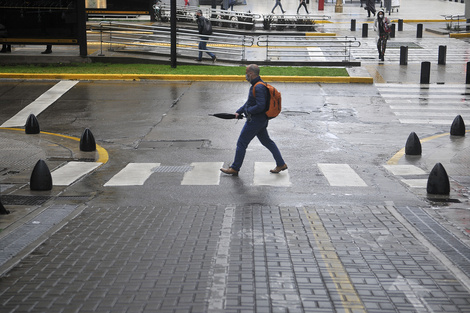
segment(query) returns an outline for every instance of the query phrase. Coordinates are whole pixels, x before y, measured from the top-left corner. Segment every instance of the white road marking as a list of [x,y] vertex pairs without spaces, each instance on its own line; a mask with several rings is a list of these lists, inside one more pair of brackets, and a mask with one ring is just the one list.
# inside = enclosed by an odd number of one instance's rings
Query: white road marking
[[347,164],[332,164],[318,163],[319,168],[327,179],[331,186],[340,186],[363,187],[367,187],[367,185],[353,169]]
[[160,163],[128,163],[127,166],[109,180],[104,186],[128,186],[143,185],[148,178],[153,174],[153,168],[160,166]]
[[254,178],[253,185],[262,186],[288,187],[291,186],[290,178],[289,175],[288,170],[283,171],[277,174],[272,173],[269,171],[275,167],[275,163],[271,162],[255,162],[254,169]]
[[402,179],[401,181],[407,185],[412,188],[427,188],[427,185],[428,179]]
[[389,171],[394,175],[404,176],[407,175],[422,175],[426,174],[426,172],[420,168],[413,165],[383,165],[383,167],[387,169]]
[[223,162],[195,162],[190,165],[194,168],[192,170],[185,173],[182,182],[181,180],[181,185],[219,185],[220,181],[220,168],[223,167]]
[[49,107],[53,103],[57,100],[69,90],[79,82],[77,81],[61,81],[55,85],[31,103],[2,125],[0,127],[13,127],[24,126],[30,114],[34,114],[36,116]]
[[216,251],[212,263],[212,267],[210,270],[209,276],[212,280],[209,292],[208,308],[208,312],[222,312],[225,308],[227,292],[226,293],[230,258],[230,248],[232,232],[231,230],[235,212],[235,207],[227,207],[225,210],[222,225]]
[[67,164],[54,171],[51,173],[53,185],[58,186],[67,186],[71,184],[83,176],[87,174],[103,164],[102,163],[96,162],[68,162]]

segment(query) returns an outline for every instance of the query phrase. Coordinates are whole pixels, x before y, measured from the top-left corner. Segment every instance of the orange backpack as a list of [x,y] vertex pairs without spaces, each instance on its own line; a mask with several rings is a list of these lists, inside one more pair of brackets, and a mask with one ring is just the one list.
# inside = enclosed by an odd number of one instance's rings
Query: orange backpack
[[269,120],[270,119],[277,117],[280,113],[282,108],[281,101],[281,93],[274,87],[273,86],[263,82],[257,82],[253,87],[253,94],[255,97],[255,89],[256,85],[261,84],[265,85],[268,90],[267,109],[265,113]]

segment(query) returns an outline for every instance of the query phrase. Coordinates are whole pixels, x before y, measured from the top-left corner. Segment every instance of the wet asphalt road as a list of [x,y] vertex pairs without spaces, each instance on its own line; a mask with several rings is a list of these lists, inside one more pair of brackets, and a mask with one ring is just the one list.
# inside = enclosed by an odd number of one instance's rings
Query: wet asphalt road
[[[235,144],[244,121],[215,119],[209,113],[234,112],[246,100],[249,84],[228,82],[84,81],[76,85],[37,117],[43,131],[79,138],[86,127],[92,131],[98,144],[107,150],[110,159],[104,165],[69,186],[55,186],[47,195],[61,194],[63,209],[54,206],[53,210],[75,210],[79,204],[83,211],[49,239],[1,280],[2,306],[11,311],[31,310],[96,312],[113,311],[192,311],[197,312],[286,311],[310,312],[356,309],[360,311],[399,311],[416,310],[464,312],[470,308],[468,293],[449,268],[458,268],[450,263],[444,266],[432,247],[411,225],[419,225],[405,208],[435,217],[457,238],[468,240],[461,234],[466,224],[448,223],[445,215],[455,216],[466,210],[468,199],[467,189],[453,180],[451,198],[459,198],[460,204],[429,202],[423,189],[411,188],[383,167],[404,145],[410,132],[414,131],[425,137],[448,132],[450,125],[401,123],[381,94],[378,85],[306,84],[274,83],[283,95],[284,113],[270,122],[269,131],[287,163],[290,187],[256,185],[255,162],[273,162],[271,155],[256,139],[251,144],[239,177],[221,176],[218,184],[210,186],[181,185],[185,172],[177,169],[199,162],[223,162],[228,166],[233,159]],[[0,124],[54,85],[57,81],[1,81]],[[151,174],[142,186],[104,186],[129,163],[157,163],[177,170]],[[440,155],[461,165],[451,175],[468,176],[466,157],[449,158],[448,136],[431,141],[430,147],[444,147],[413,161],[402,157],[400,163],[414,164],[428,173]],[[322,170],[323,164],[345,164],[360,177],[365,185],[333,186]],[[27,170],[2,176],[2,184],[26,184],[28,175]],[[52,170],[65,163],[46,155]],[[468,150],[462,140],[452,153],[457,155]],[[17,193],[38,195],[22,187]],[[49,145],[29,139],[31,146]]]

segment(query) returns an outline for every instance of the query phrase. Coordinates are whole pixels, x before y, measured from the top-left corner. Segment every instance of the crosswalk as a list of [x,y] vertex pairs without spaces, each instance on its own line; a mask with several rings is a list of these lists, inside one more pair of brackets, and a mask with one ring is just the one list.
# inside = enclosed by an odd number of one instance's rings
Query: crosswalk
[[[180,186],[217,186],[223,184],[224,179],[220,178],[231,177],[220,172],[220,168],[223,167],[223,162],[194,162],[189,165],[173,166],[167,166],[154,162],[152,163],[128,163],[103,184],[104,187],[142,186],[148,183],[149,178],[154,175],[158,179],[159,173],[174,173],[181,177]],[[367,183],[357,173],[349,164],[333,164],[319,163],[316,165],[325,178],[325,182],[331,186],[336,187],[368,187]],[[244,169],[243,176],[248,177],[252,176],[252,186],[290,187],[293,185],[290,174],[288,169],[277,174],[270,173],[270,170],[276,165],[272,162],[254,162],[251,175],[249,168]],[[55,170],[51,173],[54,186],[64,186],[71,185],[84,176],[91,173],[97,169],[102,164],[97,162],[70,162],[65,165]],[[164,180],[167,176],[161,176]]]
[[[385,56],[385,63],[400,64],[400,46],[408,46],[408,64],[419,63],[425,61],[429,61],[435,64],[438,64],[439,48],[441,45],[447,47],[446,58],[446,64],[465,64],[468,60],[468,53],[470,49],[469,43],[455,38],[439,38],[438,40],[428,38],[421,40],[414,38],[399,38],[397,32],[397,37],[388,41]],[[359,61],[363,64],[377,64],[379,61],[375,35],[368,38],[361,38],[361,46],[357,48],[351,48],[351,53],[352,59]]]
[[420,124],[447,125],[451,126],[454,119],[457,115],[461,115],[464,121],[470,119],[470,88],[465,85],[458,84],[452,85],[444,84],[446,85],[434,84],[429,85],[409,84],[375,84],[381,95],[401,124]]

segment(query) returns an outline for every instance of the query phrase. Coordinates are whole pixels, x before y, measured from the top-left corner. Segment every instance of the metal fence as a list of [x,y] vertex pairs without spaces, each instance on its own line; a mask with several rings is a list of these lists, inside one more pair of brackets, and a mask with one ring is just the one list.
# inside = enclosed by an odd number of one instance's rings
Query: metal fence
[[258,46],[266,48],[266,61],[294,60],[303,59],[312,59],[341,58],[345,61],[350,61],[351,57],[351,47],[358,47],[362,44],[355,37],[351,37],[311,36],[269,36],[260,36],[258,40]]
[[[101,56],[104,50],[128,52],[144,52],[157,54],[170,55],[171,51],[170,27],[150,26],[138,24],[115,22],[103,22],[99,24],[101,48]],[[209,51],[215,53],[219,59],[225,59],[233,61],[246,61],[246,48],[253,46],[254,40],[253,36],[214,33],[211,35],[203,35],[209,38],[207,46]],[[198,44],[201,39],[201,35],[196,31],[181,29],[177,29],[177,56],[196,57],[199,51]],[[201,50],[204,52],[208,50]]]

